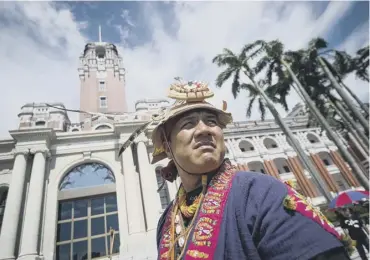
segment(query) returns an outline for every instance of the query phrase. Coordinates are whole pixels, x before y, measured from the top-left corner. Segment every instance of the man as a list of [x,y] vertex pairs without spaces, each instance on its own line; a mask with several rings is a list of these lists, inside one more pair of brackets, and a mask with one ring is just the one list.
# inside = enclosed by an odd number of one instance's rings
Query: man
[[165,211],[159,221],[157,232],[158,259],[216,259],[281,260],[330,259],[334,260],[349,259],[339,235],[321,213],[314,208],[290,187],[273,177],[261,174],[237,170],[225,156],[225,143],[222,129],[232,122],[232,115],[225,112],[226,106],[221,110],[206,102],[205,98],[214,96],[206,84],[197,82],[178,82],[171,85],[168,96],[177,100],[174,105],[161,117],[156,118],[159,122],[153,131],[152,136],[154,150],[152,164],[169,157],[170,162],[162,171],[163,178],[172,183],[178,176],[181,180],[181,185],[174,200]]
[[368,259],[368,258],[365,251],[369,252],[369,243],[368,238],[364,230],[363,229],[363,224],[359,214],[349,207],[345,212],[345,216],[341,223],[341,227],[348,230],[349,235],[352,239],[356,241],[356,248],[362,260],[364,260]]

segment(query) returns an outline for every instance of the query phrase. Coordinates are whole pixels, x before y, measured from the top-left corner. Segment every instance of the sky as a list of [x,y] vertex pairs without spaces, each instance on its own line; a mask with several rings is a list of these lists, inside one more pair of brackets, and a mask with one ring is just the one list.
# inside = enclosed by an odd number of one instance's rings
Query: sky
[[[0,86],[3,98],[0,104],[1,117],[0,130],[0,138],[10,138],[8,131],[18,127],[18,114],[23,104],[35,102],[62,102],[67,108],[78,109],[80,84],[77,70],[80,56],[86,43],[98,41],[98,26],[101,25],[103,41],[115,43],[126,67],[126,97],[130,111],[134,111],[135,100],[146,98],[165,98],[166,90],[178,75],[187,80],[198,80],[208,82],[216,96],[210,101],[221,108],[222,100],[228,101],[228,109],[233,115],[235,121],[247,120],[245,113],[248,102],[247,93],[241,92],[238,98],[234,99],[231,93],[231,82],[227,82],[222,88],[217,88],[213,85],[217,76],[223,69],[212,63],[212,58],[226,47],[237,53],[246,44],[259,39],[267,41],[277,39],[283,43],[286,50],[294,50],[305,47],[310,39],[323,36],[329,43],[330,47],[346,51],[353,55],[357,49],[369,44],[369,3],[352,1],[320,2],[264,2],[260,1],[230,2],[81,2],[15,2],[3,2],[0,6]],[[349,75],[345,81],[362,100],[368,102],[369,96],[369,87],[367,83],[356,79],[354,75]],[[287,100],[290,110],[300,100],[293,91]],[[259,120],[258,107],[254,107],[250,120]],[[70,121],[77,122],[79,116],[75,113],[69,113]],[[286,113],[279,107],[282,115]]]

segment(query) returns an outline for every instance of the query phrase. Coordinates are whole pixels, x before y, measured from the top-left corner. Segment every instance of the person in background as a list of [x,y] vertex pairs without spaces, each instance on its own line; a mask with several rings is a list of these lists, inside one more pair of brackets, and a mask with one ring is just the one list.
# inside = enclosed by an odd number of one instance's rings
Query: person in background
[[354,209],[349,208],[344,211],[344,220],[342,224],[341,222],[341,227],[344,229],[348,230],[349,235],[352,239],[356,241],[356,248],[362,260],[367,260],[368,258],[365,251],[369,252],[369,243],[368,238],[364,230],[363,229],[363,223],[358,213],[353,210]]

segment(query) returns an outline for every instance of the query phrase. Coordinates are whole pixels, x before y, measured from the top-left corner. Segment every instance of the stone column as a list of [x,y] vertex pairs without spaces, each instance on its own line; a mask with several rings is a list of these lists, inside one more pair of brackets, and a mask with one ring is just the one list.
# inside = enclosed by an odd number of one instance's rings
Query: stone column
[[171,183],[172,182],[168,182],[166,181],[167,186],[170,198],[170,200],[176,199],[175,198],[178,190],[177,185],[175,181]]
[[296,160],[293,159],[295,158],[289,157],[288,156],[288,160],[287,160],[289,168],[291,169],[297,181],[299,186],[302,190],[305,196],[310,197],[315,197],[314,193],[312,191],[309,183],[305,175],[304,176],[304,171],[298,166]]
[[15,159],[11,177],[11,184],[9,188],[7,201],[8,202],[5,209],[2,228],[0,236],[0,259],[15,259],[15,246],[17,237],[18,227],[20,216],[24,216],[21,211],[22,201],[24,190],[26,173],[27,163],[28,149],[21,150],[16,148],[15,155]]
[[142,198],[140,187],[139,175],[136,170],[134,164],[132,150],[129,146],[122,155],[122,161],[124,176],[124,181],[126,196],[127,210],[128,224],[129,234],[143,232],[145,232],[145,222],[143,209]]
[[156,229],[157,223],[160,216],[161,206],[160,199],[159,195],[157,191],[157,183],[155,171],[149,161],[147,149],[144,140],[140,140],[137,144],[137,153],[139,165],[140,177],[143,197],[147,230],[152,230]]
[[249,171],[247,164],[239,163],[236,165],[237,170],[240,171]]
[[26,203],[26,207],[24,213],[24,221],[22,233],[21,238],[21,244],[19,258],[17,259],[36,259],[38,255],[38,247],[37,249],[40,233],[40,225],[42,206],[44,188],[45,174],[46,157],[49,155],[49,151],[45,149],[36,149],[31,151],[34,155],[28,194]]
[[311,153],[310,155],[315,165],[319,171],[324,180],[327,184],[329,189],[333,192],[337,192],[339,191],[339,187],[338,186],[330,175],[328,171],[322,161],[317,154],[315,154]]
[[360,185],[356,178],[353,175],[351,171],[343,159],[339,154],[337,151],[332,151],[331,149],[330,154],[334,162],[337,166],[339,169],[342,175],[349,185],[353,187],[359,187]]
[[307,186],[311,193],[313,197],[315,197],[319,196],[319,194],[317,189],[318,188],[314,186],[310,180],[306,177],[304,168],[303,167],[297,156],[296,156],[292,158],[295,163],[297,167],[302,173],[302,174],[305,178],[305,180],[307,184]]
[[280,179],[280,177],[277,169],[276,168],[276,167],[271,160],[264,160],[263,164],[265,169],[266,169],[267,172],[266,173],[278,179]]

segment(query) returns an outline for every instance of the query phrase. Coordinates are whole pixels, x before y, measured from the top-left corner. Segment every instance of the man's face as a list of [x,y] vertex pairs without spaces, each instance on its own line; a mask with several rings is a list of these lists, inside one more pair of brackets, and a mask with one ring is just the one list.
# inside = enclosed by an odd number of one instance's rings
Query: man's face
[[175,122],[167,127],[171,134],[170,137],[170,146],[171,148],[177,163],[189,173],[201,174],[215,170],[220,166],[224,158],[225,152],[225,146],[223,132],[216,116],[208,111],[202,110],[200,111],[190,112],[181,117]]

